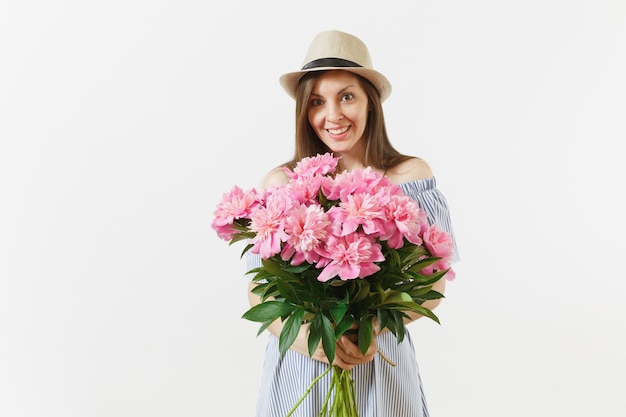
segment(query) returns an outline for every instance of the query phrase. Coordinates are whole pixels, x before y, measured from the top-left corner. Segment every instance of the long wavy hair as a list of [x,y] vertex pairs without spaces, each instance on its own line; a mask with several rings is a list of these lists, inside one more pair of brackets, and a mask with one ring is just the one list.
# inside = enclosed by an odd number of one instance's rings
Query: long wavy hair
[[[411,158],[396,150],[390,141],[387,133],[381,99],[378,90],[366,79],[358,75],[354,74],[367,95],[370,110],[368,114],[366,125],[362,138],[366,143],[364,161],[365,166],[369,166],[383,170],[388,170],[401,162]],[[310,98],[315,83],[323,71],[315,71],[305,74],[300,80],[296,91],[295,122],[295,149],[293,159],[283,165],[293,168],[303,158],[325,153],[330,151],[317,135],[308,120],[308,114]]]

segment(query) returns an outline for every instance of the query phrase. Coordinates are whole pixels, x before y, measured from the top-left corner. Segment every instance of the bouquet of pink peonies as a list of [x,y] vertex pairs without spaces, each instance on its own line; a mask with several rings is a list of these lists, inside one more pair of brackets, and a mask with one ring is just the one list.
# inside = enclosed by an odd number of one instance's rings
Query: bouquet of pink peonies
[[[260,255],[263,265],[250,271],[257,285],[253,291],[260,296],[262,302],[246,311],[242,318],[261,323],[259,334],[278,318],[285,322],[279,338],[279,349],[282,354],[292,345],[303,323],[309,323],[308,348],[311,356],[320,342],[329,361],[333,363],[337,340],[343,335],[355,331],[355,339],[362,353],[366,352],[374,335],[374,321],[378,321],[379,330],[388,328],[400,342],[404,339],[406,312],[415,312],[439,322],[435,314],[422,305],[425,301],[444,297],[431,286],[444,276],[449,280],[455,278],[449,264],[454,251],[451,235],[434,225],[428,225],[426,214],[413,199],[403,194],[399,186],[369,168],[348,172],[336,173],[338,158],[329,153],[301,160],[293,170],[284,168],[290,182],[261,191],[253,189],[245,191],[236,186],[224,196],[214,213],[212,226],[220,238],[231,243],[247,241],[244,251]],[[334,391],[334,399],[330,405],[331,392],[327,397],[320,415],[358,416],[350,372],[333,365],[326,372],[333,371],[330,391]],[[295,411],[305,394],[288,415]]]

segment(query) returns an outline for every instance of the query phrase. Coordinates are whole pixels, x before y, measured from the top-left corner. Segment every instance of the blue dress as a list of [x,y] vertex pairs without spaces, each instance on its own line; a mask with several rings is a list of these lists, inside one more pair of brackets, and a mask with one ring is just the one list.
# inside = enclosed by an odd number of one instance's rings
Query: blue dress
[[[429,417],[428,410],[412,340],[408,330],[402,343],[398,343],[396,337],[389,331],[378,336],[378,347],[396,366],[391,365],[377,354],[371,362],[357,366],[352,370],[359,417]],[[255,417],[285,417],[307,389],[313,380],[326,370],[329,365],[290,350],[281,356],[278,347],[278,339],[270,334],[267,346]],[[435,177],[399,184],[404,193],[417,201],[428,214],[429,222],[437,224],[440,228],[453,234],[447,202],[436,186]],[[317,417],[329,389],[331,378],[330,373],[317,382],[310,393],[294,412],[293,417]],[[247,259],[249,269],[260,266],[260,256],[251,254]]]

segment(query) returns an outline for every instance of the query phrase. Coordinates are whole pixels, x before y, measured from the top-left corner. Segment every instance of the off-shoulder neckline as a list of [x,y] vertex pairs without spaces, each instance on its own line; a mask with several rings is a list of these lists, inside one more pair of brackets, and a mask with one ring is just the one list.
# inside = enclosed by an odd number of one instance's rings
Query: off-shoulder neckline
[[411,184],[415,183],[430,182],[435,182],[435,178],[436,177],[432,176],[431,177],[416,179],[398,183],[399,186]]

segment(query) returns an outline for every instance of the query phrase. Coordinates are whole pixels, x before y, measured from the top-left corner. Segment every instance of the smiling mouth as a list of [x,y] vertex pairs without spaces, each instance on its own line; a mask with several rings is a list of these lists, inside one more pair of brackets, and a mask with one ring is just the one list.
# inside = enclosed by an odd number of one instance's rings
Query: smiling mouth
[[327,129],[328,132],[333,135],[339,135],[344,133],[349,129],[349,126],[344,127],[335,129]]

